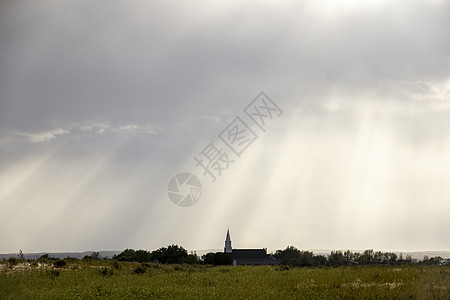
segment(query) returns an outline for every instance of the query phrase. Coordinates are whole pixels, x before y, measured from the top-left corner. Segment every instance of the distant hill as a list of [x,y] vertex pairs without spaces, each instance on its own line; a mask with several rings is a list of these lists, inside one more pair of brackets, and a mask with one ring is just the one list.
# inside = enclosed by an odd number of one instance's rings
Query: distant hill
[[[81,259],[87,255],[91,255],[94,252],[99,252],[100,258],[111,258],[115,255],[120,253],[123,251],[86,251],[84,252],[61,252],[53,253],[49,252],[33,253],[24,253],[24,258],[27,259],[36,259],[45,254],[48,254],[50,258],[51,257],[58,258],[64,258],[69,257]],[[8,259],[8,258],[13,257],[17,258],[18,257],[18,253],[9,253],[7,254],[0,254],[0,260],[5,259],[3,258]]]

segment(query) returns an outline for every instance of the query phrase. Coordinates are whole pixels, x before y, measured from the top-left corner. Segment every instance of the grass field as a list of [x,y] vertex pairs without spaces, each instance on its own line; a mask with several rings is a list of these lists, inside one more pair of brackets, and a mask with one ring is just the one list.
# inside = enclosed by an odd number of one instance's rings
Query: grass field
[[176,299],[329,299],[346,299],[350,298],[367,299],[381,298],[402,299],[450,299],[450,267],[426,266],[394,266],[319,268],[290,268],[281,266],[269,267],[230,266],[216,267],[197,265],[165,265],[129,263],[110,261],[76,261],[57,268],[49,264],[23,263],[12,266],[5,263],[0,264],[0,299],[90,299],[94,298],[117,299],[142,299],[153,298]]

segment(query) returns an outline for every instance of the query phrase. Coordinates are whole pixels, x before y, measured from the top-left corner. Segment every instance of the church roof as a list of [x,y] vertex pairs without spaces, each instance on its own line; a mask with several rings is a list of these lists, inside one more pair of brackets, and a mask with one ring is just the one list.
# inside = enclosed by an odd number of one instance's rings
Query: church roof
[[266,249],[233,249],[231,255],[234,258],[244,258],[249,259],[247,258],[258,259],[264,259],[268,257],[266,251]]
[[241,265],[278,265],[279,261],[270,257],[267,253],[265,249],[233,249],[230,255],[236,262],[236,264]]

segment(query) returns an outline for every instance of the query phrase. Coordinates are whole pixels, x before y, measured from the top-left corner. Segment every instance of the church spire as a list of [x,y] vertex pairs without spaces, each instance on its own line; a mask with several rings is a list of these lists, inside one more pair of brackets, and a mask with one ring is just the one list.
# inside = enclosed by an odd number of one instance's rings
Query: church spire
[[229,229],[227,229],[227,233],[226,237],[225,244],[224,252],[227,253],[232,253],[231,240],[230,236]]

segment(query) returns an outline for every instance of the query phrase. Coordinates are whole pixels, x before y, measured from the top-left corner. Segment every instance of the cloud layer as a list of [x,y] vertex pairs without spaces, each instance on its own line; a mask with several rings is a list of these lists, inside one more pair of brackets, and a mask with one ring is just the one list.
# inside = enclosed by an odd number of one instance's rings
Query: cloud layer
[[[330,1],[200,1],[193,3],[177,1],[114,1],[108,4],[86,1],[50,1],[36,2],[3,1],[0,5],[0,247],[0,252],[81,250],[137,248],[155,248],[175,242],[191,249],[221,248],[227,224],[232,229],[233,246],[280,248],[290,243],[302,248],[374,248],[384,250],[450,250],[448,211],[450,191],[446,186],[449,180],[450,144],[450,1]],[[265,91],[286,113],[265,132],[257,132],[260,137],[214,185],[196,168],[193,158],[229,124],[260,91]],[[202,199],[190,209],[179,209],[166,198],[167,185],[172,176],[185,171],[196,172],[204,185]]]

